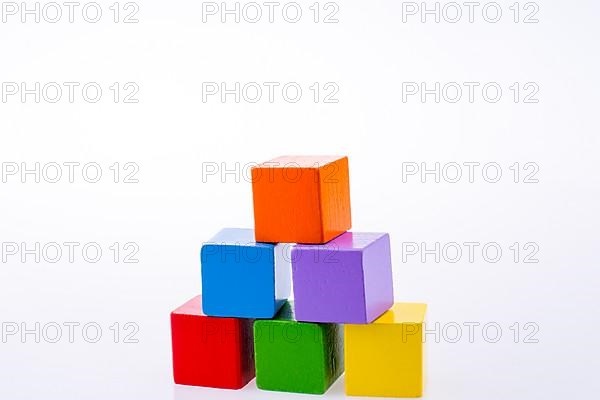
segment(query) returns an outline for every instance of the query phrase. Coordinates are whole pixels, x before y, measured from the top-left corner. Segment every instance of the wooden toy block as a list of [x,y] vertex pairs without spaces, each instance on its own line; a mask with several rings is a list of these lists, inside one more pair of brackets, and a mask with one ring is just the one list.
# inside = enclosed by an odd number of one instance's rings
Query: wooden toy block
[[291,290],[291,268],[289,254],[290,245],[280,244],[258,243],[254,242],[254,230],[227,228],[222,230],[208,242],[203,245],[201,251],[201,262],[203,311],[206,315],[218,317],[263,318],[273,318],[290,294]]
[[371,324],[363,325],[345,325],[345,359],[346,365],[345,386],[347,395],[356,396],[397,397],[421,397],[423,390],[423,325],[426,309],[426,304],[410,303],[396,303],[392,308]]
[[252,320],[229,318],[217,318],[205,316],[202,312],[202,297],[198,295],[175,310],[171,314],[172,351],[174,380],[176,384],[233,389],[239,389],[245,386],[255,375],[253,339],[252,334]]
[[324,245],[297,245],[292,250],[292,270],[296,319],[300,321],[363,324],[373,321],[393,305],[394,298],[389,235],[385,233],[368,233],[346,232]]
[[254,322],[255,353],[257,380],[258,389],[300,393],[323,394],[344,371],[342,326],[334,324],[321,324],[297,322],[294,317],[292,309],[294,304],[287,303],[274,320],[258,320]]
[[256,240],[262,242],[315,243],[325,243],[351,228],[348,158],[333,156],[283,156],[269,161],[252,168],[252,183]]

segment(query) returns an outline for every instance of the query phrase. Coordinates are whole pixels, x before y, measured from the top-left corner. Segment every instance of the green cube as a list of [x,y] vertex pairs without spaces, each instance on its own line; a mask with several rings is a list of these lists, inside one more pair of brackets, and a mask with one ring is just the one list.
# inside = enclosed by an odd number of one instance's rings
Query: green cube
[[256,381],[258,389],[288,392],[315,394],[324,394],[344,370],[343,347],[343,330],[339,324],[309,323],[296,321],[293,312],[293,303],[287,302],[273,320],[255,320],[254,327],[255,359],[256,365]]

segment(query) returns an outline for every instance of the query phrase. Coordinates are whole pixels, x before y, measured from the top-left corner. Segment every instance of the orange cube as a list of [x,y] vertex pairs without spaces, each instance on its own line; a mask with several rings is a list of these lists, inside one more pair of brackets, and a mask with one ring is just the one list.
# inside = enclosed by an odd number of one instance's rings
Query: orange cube
[[255,226],[255,237],[257,242],[278,242],[320,244],[327,242],[351,228],[351,218],[349,180],[348,158],[344,156],[281,156],[252,168],[252,180]]

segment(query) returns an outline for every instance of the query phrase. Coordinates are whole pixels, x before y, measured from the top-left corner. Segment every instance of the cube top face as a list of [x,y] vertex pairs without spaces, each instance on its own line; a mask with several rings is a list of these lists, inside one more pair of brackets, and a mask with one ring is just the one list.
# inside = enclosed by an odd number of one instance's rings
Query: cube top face
[[202,296],[198,295],[185,303],[173,311],[172,314],[180,315],[201,316],[205,316],[202,311]]
[[198,296],[171,312],[171,324],[174,380],[177,384],[234,389],[240,389],[254,377],[254,362],[251,320],[228,318],[214,318],[203,315],[201,311],[202,297]]
[[294,302],[290,300],[287,300],[283,305],[279,311],[274,317],[273,320],[284,321],[296,322],[294,310]]
[[388,235],[387,233],[361,232],[346,232],[323,245],[300,244],[295,247],[302,249],[321,251],[350,251],[354,250],[358,251],[362,250]]
[[252,169],[252,184],[256,240],[260,242],[315,243],[325,243],[349,229],[351,225],[348,161],[347,157],[323,156],[285,156],[260,164]]
[[373,322],[375,324],[419,324],[424,323],[427,305],[422,303],[395,303],[390,309]]
[[329,387],[341,374],[343,370],[343,341],[342,328],[335,324],[319,324],[298,322],[293,320],[292,305],[286,304],[274,320],[256,320],[254,326],[257,379],[257,385],[259,389],[300,393],[323,394]]
[[222,230],[201,248],[201,259],[203,304],[202,310],[206,315],[218,317],[259,318],[272,318],[290,294],[291,290],[291,269],[289,257],[284,254],[290,246],[282,244],[276,245],[253,242],[254,231],[250,229],[235,229],[229,228]]
[[372,322],[392,306],[394,297],[389,235],[382,233],[363,233],[347,232],[325,245],[297,245],[292,250],[292,268],[294,287],[296,316],[298,320],[327,323],[345,323],[364,324]]
[[280,156],[260,164],[256,167],[263,168],[319,168],[345,157],[342,156],[330,155],[317,156],[311,155],[288,155],[286,156]]
[[253,229],[237,228],[224,228],[204,244],[227,245],[254,246],[256,247],[273,248],[274,245],[269,243],[256,243],[254,231]]
[[346,394],[354,396],[401,397],[421,397],[423,389],[423,324],[417,321],[424,319],[425,305],[399,303],[392,307],[400,311],[399,322],[382,322],[363,325],[349,324],[345,326]]

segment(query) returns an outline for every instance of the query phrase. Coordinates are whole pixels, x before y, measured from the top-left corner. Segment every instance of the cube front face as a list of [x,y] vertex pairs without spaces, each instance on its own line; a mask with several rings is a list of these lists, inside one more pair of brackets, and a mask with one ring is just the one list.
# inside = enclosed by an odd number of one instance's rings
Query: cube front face
[[258,388],[267,390],[302,393],[322,394],[326,391],[324,346],[321,329],[315,324],[303,324],[285,321],[256,321],[254,326],[256,359],[257,381]]
[[[350,324],[345,325],[345,357],[346,369],[345,382],[347,395],[356,396],[391,397],[421,397],[423,389],[423,327],[424,307],[419,307],[418,312],[422,314],[417,318],[406,318],[407,313],[399,313],[393,309],[371,324],[359,325]],[[414,319],[414,322],[399,322],[408,320]]]
[[341,251],[333,253],[327,249],[307,249],[297,246],[292,251],[292,271],[294,286],[294,298],[296,318],[300,321],[343,323],[366,323],[366,311],[364,291],[364,281],[362,267],[362,253],[358,251]]
[[201,315],[201,297],[199,296],[171,313],[171,326],[174,382],[178,384],[231,389],[238,389],[246,385],[254,376],[254,353],[252,337],[252,321],[229,318],[214,318]]
[[292,271],[294,286],[296,318],[301,321],[363,324],[372,322],[393,305],[393,285],[389,239],[388,234],[346,232],[325,245],[297,245],[292,251]]
[[252,183],[256,240],[262,242],[324,243],[351,228],[349,189],[348,162],[346,157],[281,157],[252,168]]
[[284,316],[280,319],[272,320],[257,320],[254,325],[257,380],[257,385],[259,389],[278,391],[315,394],[323,394],[341,374],[344,368],[343,355],[343,339],[341,327],[335,324],[323,324],[303,323],[294,321],[292,316]]
[[[202,247],[201,256],[203,303],[203,312],[209,316],[248,318],[272,318],[290,294],[291,290],[289,258],[280,254],[284,249],[282,245],[275,246],[271,244],[226,241],[219,243],[211,239],[212,244],[206,244]],[[253,236],[252,230],[244,230],[249,232]]]

